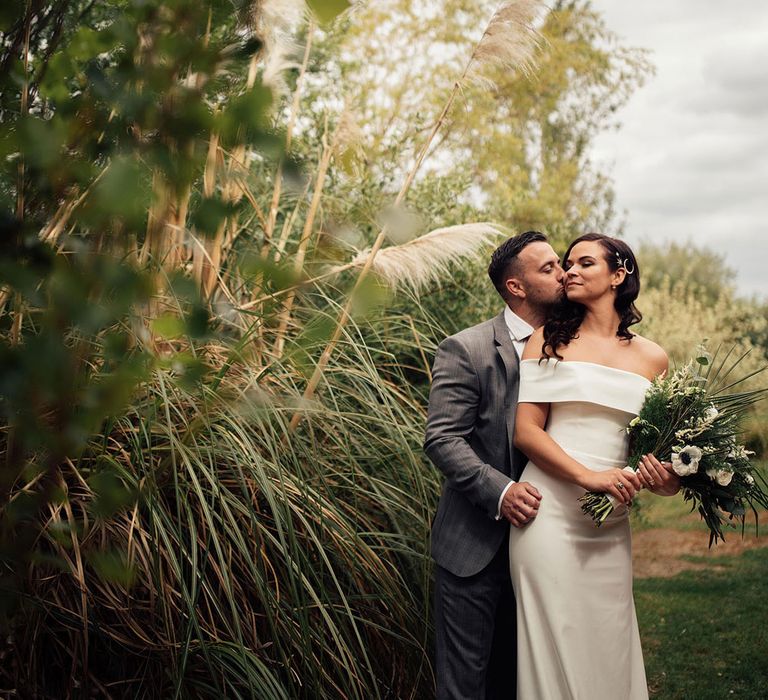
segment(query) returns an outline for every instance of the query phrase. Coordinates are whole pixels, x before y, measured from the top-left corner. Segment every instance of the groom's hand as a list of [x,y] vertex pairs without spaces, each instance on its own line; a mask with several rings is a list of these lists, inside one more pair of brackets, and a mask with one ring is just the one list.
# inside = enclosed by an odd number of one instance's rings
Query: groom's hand
[[509,521],[514,527],[520,527],[526,524],[536,517],[541,499],[541,495],[535,487],[527,482],[518,482],[511,485],[504,495],[501,506],[501,515]]

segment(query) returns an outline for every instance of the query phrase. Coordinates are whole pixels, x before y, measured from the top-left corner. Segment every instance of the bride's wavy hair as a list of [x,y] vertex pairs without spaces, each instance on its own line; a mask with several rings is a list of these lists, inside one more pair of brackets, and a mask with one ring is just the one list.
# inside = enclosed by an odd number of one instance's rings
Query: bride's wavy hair
[[[575,244],[586,241],[597,241],[605,252],[604,258],[612,272],[624,267],[626,274],[622,283],[617,287],[614,306],[619,315],[618,337],[629,340],[635,336],[627,329],[642,320],[642,315],[634,303],[640,291],[639,266],[632,250],[626,243],[618,239],[600,233],[588,233],[574,240],[569,246],[562,259],[563,268]],[[581,304],[569,300],[564,296],[552,310],[543,330],[544,340],[542,351],[544,357],[554,357],[563,360],[557,349],[567,345],[578,336],[578,330],[585,316],[586,308]]]

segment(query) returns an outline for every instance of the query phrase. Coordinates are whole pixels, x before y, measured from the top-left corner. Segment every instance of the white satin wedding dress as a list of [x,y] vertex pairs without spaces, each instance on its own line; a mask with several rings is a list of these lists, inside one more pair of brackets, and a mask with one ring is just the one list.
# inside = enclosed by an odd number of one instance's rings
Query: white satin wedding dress
[[[523,528],[511,528],[509,547],[511,572],[517,603],[518,661],[517,700],[647,700],[648,694],[632,588],[631,543],[627,508],[619,505],[599,529],[581,510],[578,498],[585,492],[578,486],[549,475],[529,461],[520,479],[533,483],[543,496],[537,517]],[[598,471],[626,465],[628,447],[626,427],[641,406],[650,382],[640,375],[589,362],[525,360],[521,362],[519,402],[551,403],[546,431],[564,451],[589,468]]]

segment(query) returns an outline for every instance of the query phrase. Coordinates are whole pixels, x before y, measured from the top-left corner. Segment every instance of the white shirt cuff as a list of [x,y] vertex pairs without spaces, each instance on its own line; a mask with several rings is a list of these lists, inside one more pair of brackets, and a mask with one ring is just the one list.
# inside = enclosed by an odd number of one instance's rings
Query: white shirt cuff
[[517,482],[510,481],[507,485],[503,490],[500,496],[498,501],[495,519],[497,521],[501,519],[501,505],[503,501],[505,495],[511,486]]

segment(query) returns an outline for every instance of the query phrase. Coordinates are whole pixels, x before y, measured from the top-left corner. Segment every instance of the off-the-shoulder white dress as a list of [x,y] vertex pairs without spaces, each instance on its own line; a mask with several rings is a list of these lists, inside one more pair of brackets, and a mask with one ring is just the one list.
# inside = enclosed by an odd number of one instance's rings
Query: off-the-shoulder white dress
[[[529,461],[520,479],[534,484],[543,496],[537,517],[523,528],[510,528],[510,568],[517,601],[518,661],[517,700],[645,700],[648,695],[632,588],[631,543],[627,509],[620,505],[599,529],[581,510],[578,499],[585,491],[576,485],[549,475]],[[641,406],[650,382],[640,375],[588,362],[525,360],[521,362],[519,402],[551,403],[546,430],[562,449],[585,466],[596,471],[626,466],[628,447],[626,427]]]

